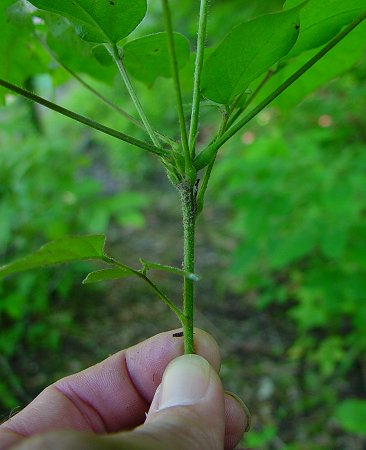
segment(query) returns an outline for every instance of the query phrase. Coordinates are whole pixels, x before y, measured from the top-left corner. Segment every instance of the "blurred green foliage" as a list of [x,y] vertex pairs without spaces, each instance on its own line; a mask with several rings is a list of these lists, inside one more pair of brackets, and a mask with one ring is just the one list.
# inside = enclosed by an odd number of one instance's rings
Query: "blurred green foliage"
[[[0,131],[0,256],[2,261],[13,259],[35,249],[45,242],[70,234],[105,233],[111,223],[132,228],[143,228],[145,223],[143,211],[149,201],[149,195],[145,192],[130,189],[128,179],[133,179],[133,173],[125,174],[124,163],[129,169],[129,164],[134,165],[132,158],[120,156],[117,162],[112,148],[108,153],[108,145],[104,142],[105,152],[99,152],[100,144],[88,133],[81,133],[68,122],[52,115],[44,115],[37,107],[20,99],[13,99],[10,105],[0,112],[0,123],[5,124]],[[55,271],[47,270],[27,273],[15,279],[11,278],[0,283],[0,356],[10,361],[21,353],[23,346],[39,349],[54,350],[58,348],[61,334],[66,333],[72,323],[73,313],[67,308],[67,300],[74,285],[81,282],[85,269],[85,263]],[[1,379],[0,391],[4,407],[14,407],[18,402],[9,389],[9,373]],[[48,78],[38,78],[38,88],[47,93]],[[120,164],[119,170],[112,174],[106,167]],[[71,90],[72,101],[81,101],[80,97]],[[53,304],[66,305],[53,312]]]
[[[223,233],[230,238],[232,251],[227,253],[228,271],[216,275],[220,284],[246,302],[252,301],[259,310],[276,310],[283,321],[292,321],[296,335],[285,357],[300,370],[306,399],[293,407],[305,416],[319,410],[316,423],[308,434],[315,437],[326,429],[341,430],[358,435],[365,434],[365,403],[359,399],[365,392],[366,315],[366,227],[365,223],[366,199],[366,122],[364,114],[365,85],[365,61],[354,70],[354,65],[364,54],[364,27],[352,33],[324,62],[319,64],[276,102],[277,109],[265,110],[237,139],[224,148],[213,177],[208,201],[218,214],[225,210],[226,218]],[[141,151],[128,149],[118,141],[90,131],[11,96],[6,108],[0,111],[0,260],[7,261],[37,248],[45,242],[67,234],[104,232],[117,226],[144,228],[144,209],[149,205],[151,184],[164,175]],[[0,284],[0,369],[4,374],[0,380],[0,396],[4,409],[19,404],[16,379],[11,371],[11,362],[20,355],[23,348],[57,350],[61,338],[73,325],[73,312],[66,307],[70,294],[85,273],[83,264],[69,268],[25,274]],[[13,54],[12,70],[4,74],[15,83],[26,77],[30,87],[48,97],[54,96],[53,88],[68,80],[68,76],[54,63],[39,55],[32,46],[22,47],[23,40],[28,39],[27,28],[23,27]],[[70,68],[86,77],[94,75],[93,85],[133,114],[112,69],[85,59],[90,49],[70,34],[65,45],[61,45],[57,35],[49,37],[48,43],[61,59],[66,50]],[[210,18],[208,45],[217,44],[231,26],[245,19],[282,8],[283,1],[217,0]],[[158,78],[154,92],[136,81],[142,101],[155,125],[173,136],[177,129],[176,112],[171,106],[172,93],[170,81]],[[105,108],[74,84],[63,84],[58,95],[65,106],[143,138],[141,133]],[[282,412],[273,424],[260,424],[250,436],[247,445],[268,449],[277,448],[276,439],[286,413]],[[177,29],[193,39],[196,32],[196,24],[191,12],[191,0],[180,1],[176,22]],[[150,2],[150,20],[137,30],[136,35],[160,31],[160,9],[156,2]],[[334,388],[354,372],[362,387],[358,393]],[[203,124],[212,129],[220,117],[216,108],[205,104]],[[296,68],[297,61],[292,61],[268,81],[268,89]],[[313,94],[295,108],[305,96],[346,71],[346,76]],[[305,446],[289,441],[286,450],[323,448],[316,443]],[[191,67],[182,72],[183,88],[190,87]],[[26,73],[19,69],[24,58],[33,60]],[[52,77],[34,75],[52,69]],[[157,103],[155,92],[164,92]],[[218,252],[223,243],[217,238]],[[62,27],[59,33],[70,33]],[[102,81],[112,84],[109,89]],[[63,306],[54,310],[55,303]]]
[[[297,335],[286,356],[305,369],[303,380],[308,399],[305,410],[320,408],[326,412],[324,419],[326,423],[334,413],[343,418],[354,404],[346,402],[346,406],[337,408],[340,392],[329,396],[323,384],[354,375],[365,386],[364,374],[366,347],[366,252],[365,241],[366,181],[366,151],[365,118],[362,111],[366,92],[364,84],[365,64],[365,60],[352,73],[316,93],[288,114],[278,115],[275,109],[265,111],[242,134],[236,145],[228,146],[216,168],[210,200],[219,204],[229,216],[223,233],[233,239],[235,249],[228,258],[230,266],[225,278],[226,289],[243,296],[243,308],[248,297],[253,298],[258,309],[266,309],[277,305],[285,320],[293,321],[296,327]],[[345,422],[338,421],[346,430],[363,434],[365,430],[365,421],[359,420],[363,405],[359,405]],[[265,439],[268,430],[260,435]]]

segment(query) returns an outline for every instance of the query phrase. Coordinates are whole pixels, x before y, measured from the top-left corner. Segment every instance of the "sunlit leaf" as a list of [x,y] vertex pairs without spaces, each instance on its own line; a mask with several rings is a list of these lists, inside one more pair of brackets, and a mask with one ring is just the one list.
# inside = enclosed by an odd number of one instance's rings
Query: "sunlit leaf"
[[298,36],[300,25],[299,18],[301,6],[276,14],[269,14],[241,24],[234,28],[219,45],[205,62],[202,81],[202,89],[204,96],[219,103],[226,104],[230,103],[235,96],[245,91],[249,84],[289,52],[295,43]]
[[30,0],[30,3],[40,9],[55,13],[67,18],[76,26],[76,29],[81,38],[87,41],[97,43],[116,43],[131,33],[143,19],[146,13],[147,5],[147,0],[101,0],[97,1],[83,0]]
[[[162,32],[160,33],[152,34],[132,41],[126,44],[123,48],[124,62],[127,69],[133,77],[151,86],[159,76],[168,78],[172,76],[169,55],[168,40],[167,33]],[[183,67],[188,62],[190,53],[189,41],[182,34],[174,33],[174,38],[177,60],[179,69]]]
[[46,244],[37,251],[0,268],[0,278],[10,274],[51,265],[64,263],[83,260],[104,260],[105,255],[104,253],[105,235],[91,235],[89,236],[69,236]]

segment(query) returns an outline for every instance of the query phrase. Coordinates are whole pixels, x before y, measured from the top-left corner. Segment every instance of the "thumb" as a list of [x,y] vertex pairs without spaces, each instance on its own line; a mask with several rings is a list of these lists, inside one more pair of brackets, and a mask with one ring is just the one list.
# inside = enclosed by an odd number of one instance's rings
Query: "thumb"
[[184,355],[173,360],[165,370],[161,384],[157,390],[144,425],[137,429],[132,434],[147,438],[146,448],[165,450],[216,450],[224,450],[225,419],[224,404],[224,394],[221,382],[218,375],[205,359],[197,355]]

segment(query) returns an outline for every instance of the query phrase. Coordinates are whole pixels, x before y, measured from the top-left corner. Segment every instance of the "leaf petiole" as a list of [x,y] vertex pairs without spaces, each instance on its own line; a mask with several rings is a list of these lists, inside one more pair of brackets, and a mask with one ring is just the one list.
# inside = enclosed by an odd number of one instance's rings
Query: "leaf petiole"
[[189,149],[193,158],[195,155],[195,148],[198,130],[198,126],[200,110],[201,84],[201,77],[203,65],[205,49],[205,42],[207,30],[208,6],[208,0],[201,0],[197,44],[197,52],[195,64],[193,96],[191,120],[189,136]]
[[106,44],[106,46],[117,66],[122,79],[142,121],[146,130],[149,135],[151,140],[156,147],[160,147],[160,143],[149,121],[133,87],[128,75],[126,71],[117,45],[113,44]]
[[87,126],[135,146],[150,152],[161,157],[167,157],[169,153],[163,149],[152,145],[116,130],[103,125],[86,117],[76,113],[28,91],[17,86],[2,79],[0,79],[0,86],[16,93],[26,98],[74,120]]

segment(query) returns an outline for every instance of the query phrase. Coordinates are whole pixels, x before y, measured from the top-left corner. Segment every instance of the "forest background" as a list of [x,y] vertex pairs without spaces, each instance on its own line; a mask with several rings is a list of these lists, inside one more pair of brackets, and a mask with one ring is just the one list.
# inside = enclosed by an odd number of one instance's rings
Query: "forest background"
[[[222,376],[226,386],[244,398],[253,414],[253,430],[248,434],[247,445],[266,450],[366,449],[366,117],[365,112],[366,28],[363,24],[269,108],[264,111],[221,153],[208,194],[207,207],[198,224],[198,284],[197,325],[213,333],[223,350]],[[120,142],[93,131],[8,93],[0,113],[0,263],[34,250],[44,243],[67,234],[107,233],[111,253],[134,265],[140,256],[179,267],[181,259],[180,215],[175,192],[154,160],[142,151],[125,148]],[[129,279],[96,286],[80,286],[88,267],[85,263],[23,274],[0,282],[0,416],[4,418],[21,407],[51,381],[87,366],[124,347],[158,332],[178,326],[172,314],[141,285]],[[24,83],[29,89],[113,127],[136,132],[52,60],[36,61],[14,51],[9,81]],[[207,46],[216,44],[235,23],[282,8],[282,0],[217,0],[212,2]],[[150,88],[136,81],[143,102],[157,128],[167,127],[168,134],[177,132],[176,113],[171,107],[171,79],[157,78],[153,89],[161,94],[158,103]],[[134,111],[117,80],[109,88],[103,81],[114,79],[115,74],[93,62],[86,64],[70,35],[70,47],[75,46],[75,60],[69,60],[73,70],[108,97],[117,98],[132,115]],[[174,11],[177,28],[193,40],[197,24],[190,0],[180,0]],[[150,2],[150,21],[144,25],[144,33],[161,30],[159,2]],[[219,122],[216,108],[208,103],[204,107],[207,132]],[[181,295],[174,277],[158,274],[165,290]],[[101,73],[99,82],[90,76],[97,69]],[[61,59],[63,51],[54,43]],[[44,64],[53,71],[41,71]]]

